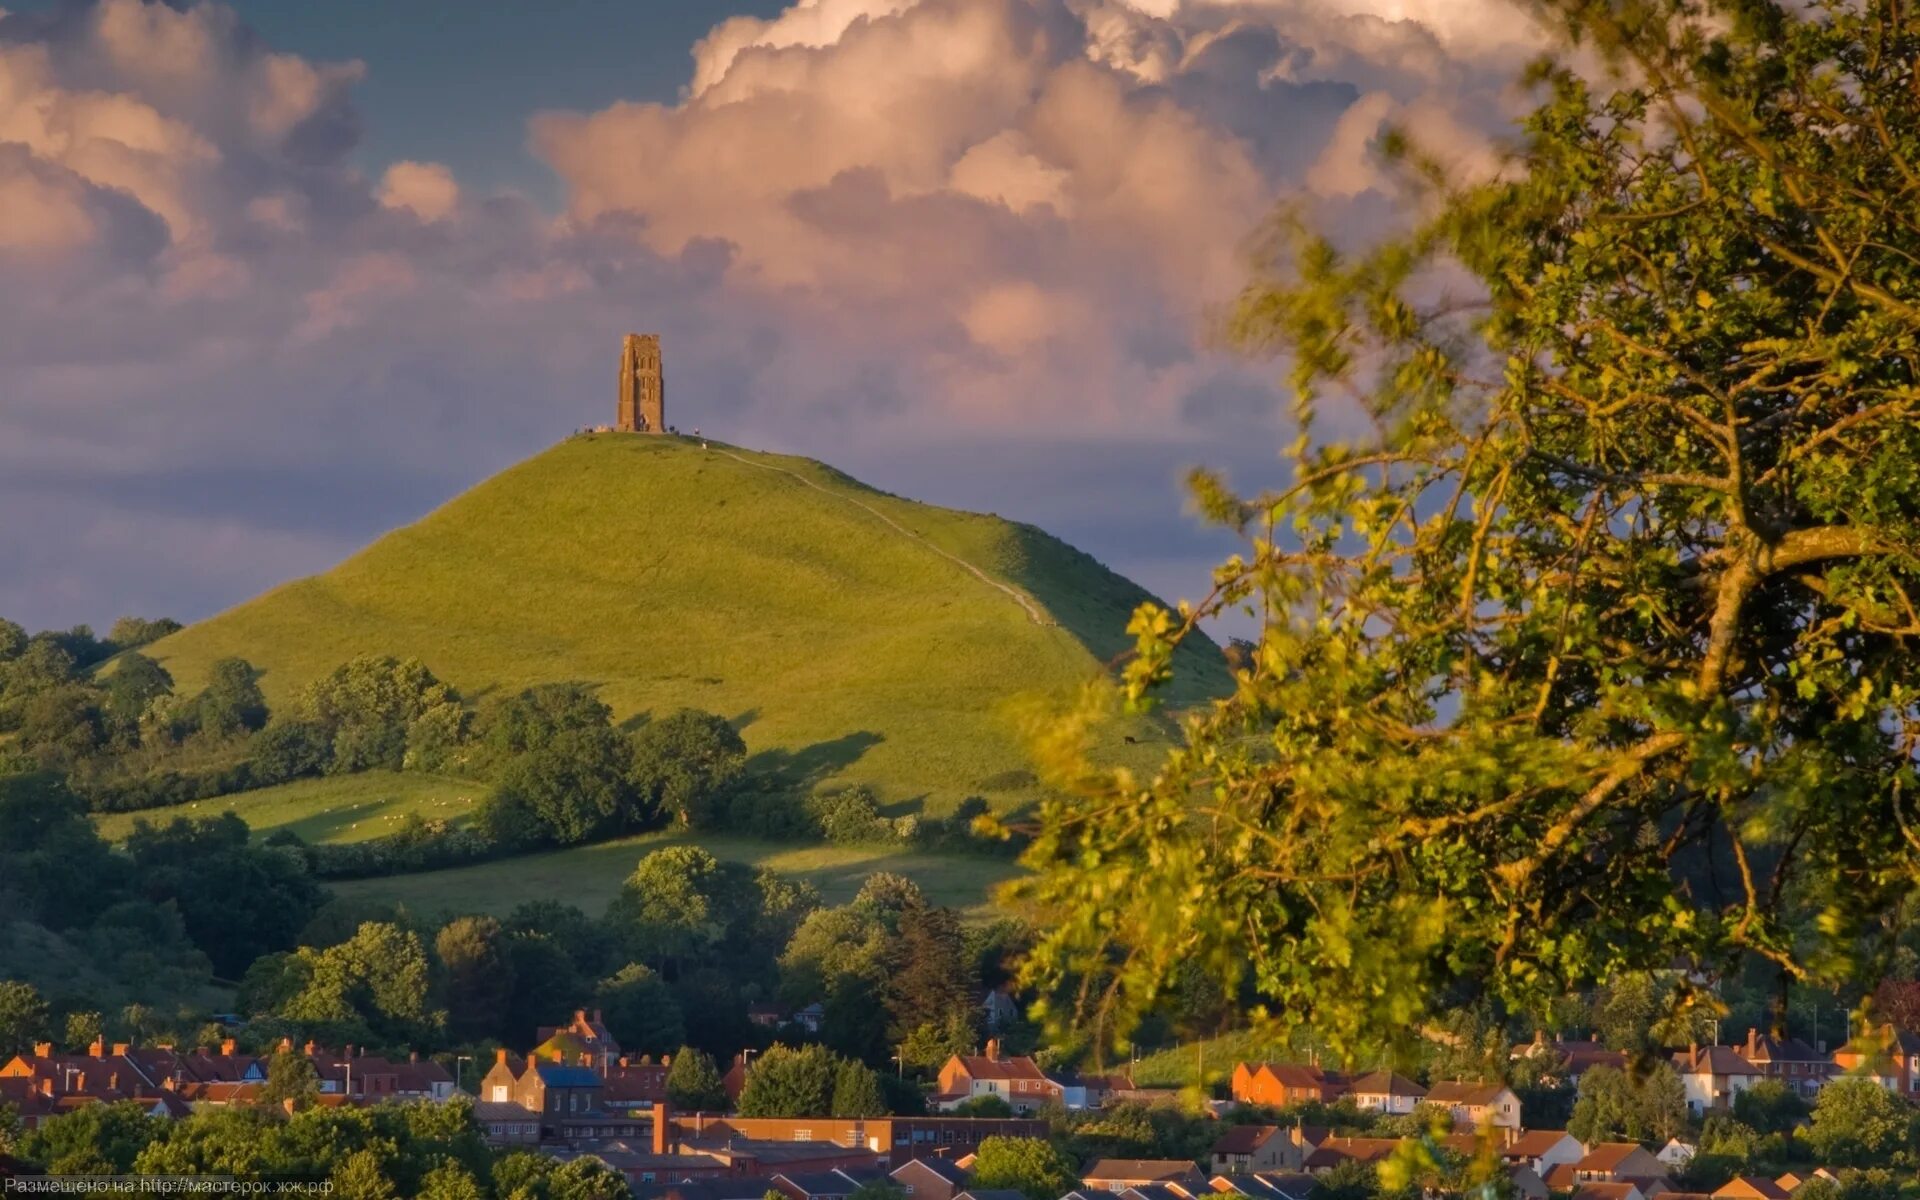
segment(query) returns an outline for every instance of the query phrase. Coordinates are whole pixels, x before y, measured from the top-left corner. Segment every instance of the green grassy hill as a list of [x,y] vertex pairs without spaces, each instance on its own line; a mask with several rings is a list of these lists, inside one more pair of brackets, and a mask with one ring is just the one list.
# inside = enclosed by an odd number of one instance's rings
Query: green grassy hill
[[[305,683],[359,652],[418,657],[471,700],[542,681],[592,683],[623,721],[690,705],[724,715],[742,730],[758,770],[783,774],[799,788],[830,780],[873,783],[887,799],[941,813],[970,793],[1016,807],[1034,791],[1015,712],[1021,697],[1066,695],[1126,648],[1126,617],[1147,594],[1086,555],[1030,526],[890,497],[815,462],[669,438],[609,435],[571,439],[485,482],[418,522],[388,535],[327,573],[286,585],[150,646],[184,690],[199,687],[214,659],[237,654],[259,666],[270,702],[284,703]],[[1117,722],[1103,751],[1145,766],[1165,748],[1165,724]],[[1195,645],[1176,704],[1225,688],[1227,675],[1212,646]]]

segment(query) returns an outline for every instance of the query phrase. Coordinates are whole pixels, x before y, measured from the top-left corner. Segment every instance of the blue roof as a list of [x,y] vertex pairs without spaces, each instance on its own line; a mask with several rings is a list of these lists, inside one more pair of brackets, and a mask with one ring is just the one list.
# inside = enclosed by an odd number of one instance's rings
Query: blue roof
[[590,1068],[578,1066],[568,1066],[556,1063],[540,1063],[535,1066],[539,1077],[547,1086],[556,1087],[583,1088],[601,1086],[598,1074]]

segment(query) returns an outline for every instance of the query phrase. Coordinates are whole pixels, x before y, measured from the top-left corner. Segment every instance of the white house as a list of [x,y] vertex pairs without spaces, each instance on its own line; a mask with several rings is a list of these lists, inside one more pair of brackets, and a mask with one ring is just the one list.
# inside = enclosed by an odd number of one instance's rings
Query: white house
[[1729,1110],[1736,1095],[1764,1077],[1764,1073],[1731,1047],[1712,1045],[1704,1047],[1695,1046],[1674,1055],[1674,1064],[1682,1079],[1688,1106],[1697,1117],[1711,1110]]

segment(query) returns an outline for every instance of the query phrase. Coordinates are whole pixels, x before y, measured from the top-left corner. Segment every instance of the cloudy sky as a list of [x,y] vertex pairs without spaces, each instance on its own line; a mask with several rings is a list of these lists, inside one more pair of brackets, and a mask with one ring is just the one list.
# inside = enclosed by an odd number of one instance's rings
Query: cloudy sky
[[1388,122],[1470,167],[1517,110],[1509,79],[1532,48],[1527,23],[1502,0],[415,0],[242,0],[226,3],[0,1],[0,366],[0,613],[35,627],[108,622],[124,612],[194,619],[331,562],[579,425],[610,419],[620,333],[664,333],[672,418],[743,444],[822,457],[884,489],[1040,523],[1170,597],[1200,593],[1223,544],[1187,517],[1177,479],[1193,463],[1219,465],[1246,487],[1272,482],[1285,431],[1277,368],[1209,350],[1209,319],[1242,280],[1246,238],[1282,199],[1352,232],[1389,220],[1393,209],[1369,146]]

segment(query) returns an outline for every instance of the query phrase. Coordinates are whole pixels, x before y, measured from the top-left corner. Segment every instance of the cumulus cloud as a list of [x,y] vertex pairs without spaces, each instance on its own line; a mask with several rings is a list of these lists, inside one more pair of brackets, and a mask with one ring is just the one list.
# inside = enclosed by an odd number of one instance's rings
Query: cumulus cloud
[[391,165],[384,174],[379,192],[380,203],[387,208],[409,211],[422,221],[438,221],[452,214],[458,204],[460,191],[454,176],[443,164],[403,161]]
[[[189,618],[332,554],[577,426],[607,418],[611,347],[629,329],[665,333],[678,418],[742,441],[823,455],[882,484],[1046,521],[1124,568],[1130,553],[1164,568],[1178,548],[1116,545],[1114,500],[1176,513],[1172,476],[1189,460],[1257,463],[1281,437],[1265,374],[1204,349],[1208,315],[1237,288],[1246,238],[1278,198],[1319,206],[1335,221],[1384,210],[1375,141],[1391,121],[1477,170],[1512,106],[1503,83],[1531,43],[1499,0],[801,0],[776,17],[725,19],[691,49],[690,81],[679,101],[529,115],[529,143],[561,184],[562,211],[464,187],[426,145],[367,176],[357,167],[359,63],[317,63],[267,45],[219,3],[97,2],[0,17],[0,457],[0,506],[74,505],[88,530],[43,605],[102,620],[158,595]],[[970,496],[978,454],[943,455],[958,446],[1023,446],[1021,461],[1157,469],[1159,489],[994,485]],[[125,546],[177,542],[176,567]]]

